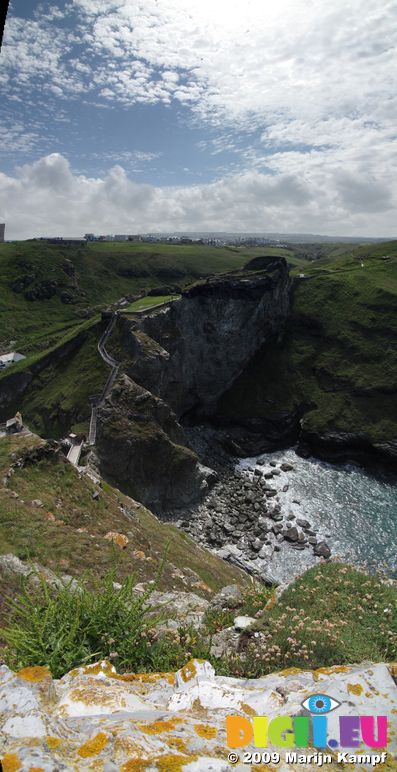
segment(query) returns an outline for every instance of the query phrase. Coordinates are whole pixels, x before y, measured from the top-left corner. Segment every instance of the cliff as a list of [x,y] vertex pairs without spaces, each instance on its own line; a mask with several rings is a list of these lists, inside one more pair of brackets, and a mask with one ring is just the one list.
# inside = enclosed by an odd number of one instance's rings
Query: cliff
[[393,344],[397,334],[397,243],[387,245],[388,259],[384,259],[385,245],[360,249],[357,253],[319,264],[307,264],[304,281],[296,279],[293,290],[290,315],[282,339],[268,339],[241,375],[220,399],[216,413],[218,425],[223,425],[227,434],[234,435],[243,455],[299,442],[302,451],[330,459],[353,459],[370,464],[389,465],[397,471],[397,363],[396,348]]
[[208,473],[199,468],[178,421],[189,416],[208,416],[214,411],[219,397],[244,369],[255,353],[269,337],[280,333],[288,313],[290,281],[285,259],[278,259],[262,274],[242,273],[209,279],[186,290],[179,301],[141,315],[120,315],[118,326],[123,375],[116,383],[98,413],[97,449],[101,471],[158,512],[184,505],[200,496],[208,480]]
[[194,285],[183,293],[181,300],[164,309],[159,309],[132,320],[123,320],[123,344],[134,360],[126,369],[129,376],[170,404],[179,417],[192,410],[209,415],[214,410],[218,398],[239,374],[269,336],[280,331],[289,309],[289,276],[285,259],[279,259],[272,265],[272,270],[261,275],[245,273],[209,279],[204,283]]
[[142,502],[155,512],[162,512],[177,506],[181,507],[199,498],[208,486],[206,481],[211,474],[201,466],[195,453],[187,447],[187,439],[174,414],[166,403],[137,384],[123,373],[118,379],[104,402],[98,410],[96,449],[100,462],[100,468],[107,479],[117,484],[125,492]]

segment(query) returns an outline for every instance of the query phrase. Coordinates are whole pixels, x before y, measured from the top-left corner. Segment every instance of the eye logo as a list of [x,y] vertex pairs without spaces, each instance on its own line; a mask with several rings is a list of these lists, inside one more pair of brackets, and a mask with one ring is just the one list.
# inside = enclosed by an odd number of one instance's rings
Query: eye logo
[[310,713],[318,715],[323,715],[332,711],[336,709],[341,703],[337,700],[327,695],[323,694],[316,694],[307,698],[301,703],[302,707],[309,711]]

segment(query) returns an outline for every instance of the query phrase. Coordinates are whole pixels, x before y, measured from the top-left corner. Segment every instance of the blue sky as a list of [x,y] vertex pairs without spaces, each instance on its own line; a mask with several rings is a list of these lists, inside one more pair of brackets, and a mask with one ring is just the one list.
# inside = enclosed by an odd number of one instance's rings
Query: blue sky
[[390,0],[276,0],[118,0],[62,0],[58,3],[11,0],[0,63],[3,110],[0,121],[0,219],[6,220],[8,238],[21,238],[53,232],[176,230],[234,230],[319,232],[340,235],[392,236],[395,232],[396,177],[395,172],[396,142],[395,37],[397,6]]

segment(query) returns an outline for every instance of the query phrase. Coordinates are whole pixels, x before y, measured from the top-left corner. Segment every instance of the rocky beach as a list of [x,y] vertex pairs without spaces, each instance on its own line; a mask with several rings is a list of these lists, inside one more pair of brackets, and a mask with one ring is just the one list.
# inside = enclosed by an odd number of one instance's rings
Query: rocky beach
[[[353,564],[384,569],[388,573],[396,572],[395,551],[397,540],[397,528],[393,515],[397,507],[397,489],[392,478],[376,478],[354,464],[334,465],[311,458],[303,459],[292,449],[239,460],[226,467],[217,466],[219,479],[200,505],[190,509],[177,523],[198,541],[213,550],[221,557],[268,581],[284,584],[323,558],[337,557]],[[386,547],[383,540],[386,529],[391,540]]]

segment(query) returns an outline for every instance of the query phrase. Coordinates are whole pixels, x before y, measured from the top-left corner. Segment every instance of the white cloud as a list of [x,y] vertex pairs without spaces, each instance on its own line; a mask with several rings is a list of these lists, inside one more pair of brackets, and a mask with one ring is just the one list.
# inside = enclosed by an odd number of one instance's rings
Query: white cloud
[[121,166],[116,165],[102,178],[93,178],[73,173],[67,160],[59,154],[52,154],[19,168],[15,177],[0,174],[0,220],[7,222],[7,238],[25,238],[39,235],[96,232],[131,232],[176,230],[308,231],[344,235],[391,236],[394,224],[391,195],[383,193],[381,183],[375,179],[363,180],[361,176],[329,170],[325,175],[306,174],[280,172],[277,176],[251,171],[226,177],[210,184],[188,186],[158,187],[138,183],[130,178]]
[[[43,94],[82,99],[97,105],[170,104],[173,100],[187,106],[194,121],[218,126],[220,137],[208,140],[204,149],[215,154],[233,150],[246,171],[210,186],[164,192],[175,208],[170,213],[159,189],[153,188],[153,198],[161,208],[163,222],[199,227],[217,212],[224,223],[243,213],[242,227],[283,227],[283,217],[295,228],[368,233],[390,232],[394,227],[391,207],[395,198],[397,94],[395,87],[397,3],[391,0],[261,0],[71,0],[59,20],[55,5],[32,22],[12,17],[7,24],[1,76],[6,94],[18,98],[33,86],[39,86]],[[221,193],[227,201],[231,185],[249,197],[229,209],[220,200]],[[156,227],[156,219],[150,208],[138,211],[143,223],[134,228]],[[251,144],[250,133],[254,128],[262,132],[260,149]],[[94,192],[94,183],[74,180],[75,189]],[[233,131],[246,132],[245,148],[235,144]],[[110,177],[95,183],[101,197],[108,188]],[[108,155],[108,159],[128,164],[132,159]],[[292,203],[291,194],[300,190],[300,202]],[[124,183],[126,199],[132,193],[128,181]],[[285,196],[284,213],[279,209],[281,193]],[[34,144],[34,134],[27,132],[27,143]],[[206,199],[212,199],[213,209],[207,209]],[[22,185],[23,173],[18,174],[17,184]],[[120,193],[121,180],[113,184]],[[266,211],[259,202],[263,193]],[[199,220],[192,221],[193,211]]]

